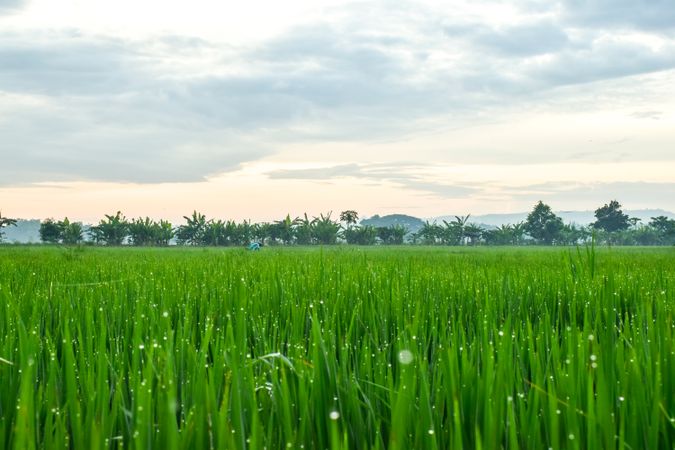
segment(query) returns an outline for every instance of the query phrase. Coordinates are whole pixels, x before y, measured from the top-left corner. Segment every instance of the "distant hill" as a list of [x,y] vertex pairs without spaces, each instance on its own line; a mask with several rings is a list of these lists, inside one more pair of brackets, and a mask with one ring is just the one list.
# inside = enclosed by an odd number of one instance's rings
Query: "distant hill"
[[[470,223],[477,223],[485,225],[497,226],[505,224],[513,224],[527,220],[528,212],[522,212],[520,213],[498,214],[491,214],[471,216],[469,220]],[[562,218],[565,223],[573,223],[579,225],[587,225],[595,221],[594,211],[557,211],[554,213]],[[625,210],[623,211],[631,217],[636,217],[640,219],[642,224],[646,224],[652,219],[650,217],[665,216],[675,220],[675,213],[659,209],[643,209],[641,210]],[[442,216],[430,219],[430,221],[442,222],[443,219],[449,221],[455,218],[452,214],[448,216]]]
[[397,225],[401,225],[407,228],[410,233],[416,232],[421,229],[424,223],[423,220],[412,216],[400,214],[392,214],[383,216],[375,215],[367,219],[361,220],[360,225],[368,225],[376,227],[387,227]]

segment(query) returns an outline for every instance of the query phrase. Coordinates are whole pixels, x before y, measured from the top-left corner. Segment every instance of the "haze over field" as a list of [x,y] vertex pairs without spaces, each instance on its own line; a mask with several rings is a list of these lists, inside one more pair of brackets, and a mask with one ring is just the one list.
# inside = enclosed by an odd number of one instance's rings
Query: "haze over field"
[[209,216],[258,220],[355,208],[363,215],[402,213],[424,218],[459,213],[485,214],[527,212],[539,198],[558,210],[592,210],[616,197],[628,210],[654,208],[675,211],[675,10],[669,1],[577,0],[361,2],[340,1],[250,2],[232,5],[204,1],[0,0],[0,207],[5,215],[28,218],[64,217],[90,222],[121,208],[128,217],[151,215],[176,221],[196,208]]

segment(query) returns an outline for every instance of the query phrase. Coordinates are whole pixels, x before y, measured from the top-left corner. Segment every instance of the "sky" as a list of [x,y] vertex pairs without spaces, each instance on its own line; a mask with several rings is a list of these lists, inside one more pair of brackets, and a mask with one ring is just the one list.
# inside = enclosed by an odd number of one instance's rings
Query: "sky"
[[675,10],[671,0],[370,1],[326,0],[292,1],[62,0],[0,0],[0,210],[4,216],[27,218],[65,217],[91,222],[120,209],[127,217],[148,216],[176,221],[196,210],[216,218],[266,220],[355,209],[363,216],[403,213],[419,217],[528,211],[540,199],[556,210],[592,210],[616,198],[628,209],[661,208],[675,212]]

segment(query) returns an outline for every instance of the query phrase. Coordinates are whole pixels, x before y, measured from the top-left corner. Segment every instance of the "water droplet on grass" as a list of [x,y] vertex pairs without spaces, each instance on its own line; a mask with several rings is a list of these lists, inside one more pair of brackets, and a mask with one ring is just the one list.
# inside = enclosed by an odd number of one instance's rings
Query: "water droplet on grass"
[[401,364],[406,365],[407,365],[413,362],[414,358],[414,357],[411,351],[407,350],[401,350],[398,354],[398,359]]

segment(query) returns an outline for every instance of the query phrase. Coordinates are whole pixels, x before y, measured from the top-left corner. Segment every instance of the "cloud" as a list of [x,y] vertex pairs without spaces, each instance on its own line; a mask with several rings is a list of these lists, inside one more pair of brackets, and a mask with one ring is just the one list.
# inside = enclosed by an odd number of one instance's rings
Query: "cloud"
[[552,86],[560,86],[572,84],[578,84],[661,71],[675,68],[675,44],[671,43],[659,49],[653,49],[646,45],[633,42],[607,41],[594,42],[590,48],[562,52],[556,55],[546,64],[537,65],[528,70],[528,75],[535,81]]
[[652,0],[648,1],[636,0],[562,0],[563,18],[575,24],[592,27],[618,26],[650,31],[675,30],[675,9],[671,0]]
[[306,180],[316,180],[329,179],[343,177],[362,177],[364,173],[360,164],[344,164],[325,167],[302,169],[287,169],[275,170],[267,173],[267,176],[271,179]]
[[642,119],[646,119],[659,120],[663,117],[663,112],[659,111],[655,111],[650,110],[646,111],[637,111],[631,114],[631,116],[637,118]]
[[24,6],[26,0],[0,0],[0,16],[4,13],[10,13],[15,11],[19,9]]
[[431,180],[423,175],[424,167],[418,164],[407,163],[389,164],[385,163],[359,164],[354,163],[303,169],[289,169],[268,171],[267,176],[271,179],[300,180],[324,181],[348,178],[354,178],[379,184],[384,183],[392,184],[398,187],[423,193],[446,199],[466,197],[480,191],[479,187],[468,186],[463,184],[456,184]]
[[[135,40],[92,35],[76,30],[0,32],[0,152],[6,162],[2,183],[89,179],[149,183],[196,181],[272,154],[288,144],[314,142],[396,140],[450,126],[459,127],[491,120],[500,113],[580,98],[592,102],[603,87],[598,85],[591,96],[582,84],[675,69],[675,39],[659,33],[658,46],[636,40],[619,29],[612,38],[606,28],[634,22],[645,29],[661,31],[667,28],[656,17],[659,10],[667,18],[671,13],[660,0],[638,12],[636,2],[621,0],[604,23],[598,16],[609,0],[582,4],[569,0],[552,7],[540,5],[534,14],[504,26],[458,15],[436,16],[423,7],[357,4],[343,7],[333,20],[292,28],[269,40],[241,48],[197,37],[170,35]],[[413,190],[452,194],[464,188],[408,177],[402,180]],[[328,176],[365,176],[363,166],[345,165],[332,168]],[[532,149],[505,156],[487,148],[483,156],[496,161],[539,152]],[[273,177],[313,178],[312,171],[269,174]],[[367,176],[380,175],[369,165]],[[0,8],[16,3],[0,0]],[[459,154],[463,148],[451,146]]]
[[592,202],[602,205],[612,199],[617,199],[623,204],[630,208],[641,207],[661,207],[672,203],[672,199],[675,194],[675,183],[633,182],[585,183],[569,181],[571,182],[557,182],[523,186],[516,189],[503,189],[504,193],[512,198],[521,199],[541,200],[552,203],[582,204]]
[[496,28],[478,24],[453,25],[446,27],[445,32],[452,38],[465,40],[469,45],[475,46],[481,50],[485,50],[505,56],[525,57],[555,52],[565,48],[570,44],[570,40],[564,29],[552,21],[538,21],[519,25]]

